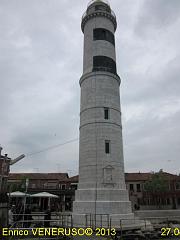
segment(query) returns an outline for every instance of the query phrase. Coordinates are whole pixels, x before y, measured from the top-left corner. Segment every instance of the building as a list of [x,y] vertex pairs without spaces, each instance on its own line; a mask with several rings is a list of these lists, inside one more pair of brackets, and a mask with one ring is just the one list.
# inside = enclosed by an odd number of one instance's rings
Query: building
[[23,154],[18,157],[14,159],[9,158],[7,154],[3,155],[1,154],[3,149],[0,145],[0,226],[7,226],[8,216],[8,198],[7,194],[8,190],[8,180],[10,169],[10,165],[12,165],[16,163],[26,156]]
[[7,210],[8,204],[7,189],[7,185],[9,170],[9,163],[11,159],[7,157],[7,154],[3,155],[1,154],[2,150],[2,147],[0,147],[0,226],[7,226]]
[[9,171],[9,163],[11,159],[7,157],[7,154],[3,155],[1,155],[2,147],[0,147],[0,190],[1,198],[0,198],[1,200],[5,198],[1,196],[5,193],[6,193],[7,189],[6,190],[7,186],[7,182]]
[[[53,210],[57,211],[72,211],[73,203],[75,199],[75,191],[77,188],[79,177],[77,176],[69,177],[67,173],[10,173],[8,182],[9,188],[8,186],[9,192],[18,190],[21,191],[25,191],[25,179],[29,178],[28,193],[32,194],[40,192],[47,192],[58,195],[60,197],[56,203],[58,203]],[[180,209],[180,176],[174,175],[169,173],[163,172],[163,174],[168,180],[168,184],[169,188],[164,192],[147,192],[145,189],[145,184],[151,180],[154,173],[142,173],[125,173],[125,180],[127,188],[129,193],[129,197],[132,203],[132,207],[133,211],[138,209],[142,210],[165,209]],[[37,210],[41,210],[42,203],[37,202],[38,207]],[[159,205],[158,203],[155,199],[159,200]]]
[[[74,198],[74,185],[71,181],[67,173],[11,173],[9,177],[8,184],[8,191],[11,192],[19,190],[17,191],[25,191],[25,183],[27,178],[28,180],[28,185],[27,189],[28,193],[33,194],[40,192],[47,192],[58,195],[59,197],[58,201],[55,201],[56,203],[52,209],[53,210],[65,212],[63,211],[70,211],[72,208],[72,202]],[[35,211],[41,211],[47,208],[48,203],[48,199],[41,199],[41,201],[37,200],[39,199],[35,199],[32,203],[34,212]]]
[[[133,208],[139,207],[141,210],[156,209],[180,209],[180,176],[179,176],[161,171],[157,173],[126,173],[125,175],[126,183],[129,193],[130,199],[132,203]],[[166,189],[156,189],[156,186],[153,187],[155,188],[151,190],[146,189],[146,184],[149,182],[153,181],[153,177],[156,175],[160,175],[163,179],[161,180],[166,183]]]

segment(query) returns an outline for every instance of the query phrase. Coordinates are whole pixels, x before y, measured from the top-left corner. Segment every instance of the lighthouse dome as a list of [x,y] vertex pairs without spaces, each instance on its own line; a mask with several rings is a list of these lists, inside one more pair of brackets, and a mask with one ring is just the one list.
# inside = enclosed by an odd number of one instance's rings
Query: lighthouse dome
[[108,5],[110,8],[110,5],[108,1],[106,0],[91,0],[88,5],[88,7],[92,4],[96,3],[97,4],[102,3]]
[[104,0],[91,0],[88,5],[87,8],[87,14],[91,14],[93,12],[101,11],[111,13],[111,9],[109,4],[108,1]]
[[84,13],[82,17],[81,28],[84,33],[84,26],[87,21],[93,17],[97,16],[104,16],[108,18],[113,22],[114,26],[114,30],[116,30],[117,23],[116,22],[116,17],[114,13],[111,9],[110,5],[107,0],[91,0],[88,5],[87,8],[86,12]]

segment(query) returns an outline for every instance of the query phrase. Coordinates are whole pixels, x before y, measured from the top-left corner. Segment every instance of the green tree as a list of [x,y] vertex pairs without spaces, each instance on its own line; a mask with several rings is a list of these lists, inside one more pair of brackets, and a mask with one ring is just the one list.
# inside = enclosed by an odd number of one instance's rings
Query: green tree
[[167,176],[163,171],[161,168],[160,171],[156,173],[153,173],[150,179],[145,183],[144,187],[145,193],[146,191],[146,196],[151,199],[151,204],[158,206],[159,210],[160,209],[163,203],[162,203],[164,200],[164,195],[163,193],[167,192],[169,189],[169,181]]
[[169,187],[169,182],[167,177],[164,173],[162,169],[159,169],[161,170],[157,173],[153,173],[151,179],[148,179],[150,180],[146,182],[144,186],[144,190],[148,192],[164,192],[168,191]]

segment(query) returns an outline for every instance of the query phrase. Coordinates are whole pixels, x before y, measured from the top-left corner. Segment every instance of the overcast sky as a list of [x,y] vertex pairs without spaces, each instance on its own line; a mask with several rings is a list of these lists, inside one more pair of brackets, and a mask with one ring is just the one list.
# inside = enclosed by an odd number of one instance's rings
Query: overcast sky
[[[79,79],[82,75],[83,35],[80,28],[81,17],[87,6],[88,1],[84,0],[0,0],[0,110],[0,143],[3,148],[3,152],[14,158],[23,153],[26,154],[74,139],[79,137],[79,117],[80,95]],[[120,89],[121,97],[124,148],[125,172],[142,172],[157,171],[161,169],[174,173],[180,173],[180,45],[180,0],[110,0],[111,7],[115,12],[117,19],[116,43],[117,69],[122,81]],[[11,168],[11,172],[69,172],[71,176],[78,172],[79,143],[76,141],[57,148],[34,155],[28,156]]]

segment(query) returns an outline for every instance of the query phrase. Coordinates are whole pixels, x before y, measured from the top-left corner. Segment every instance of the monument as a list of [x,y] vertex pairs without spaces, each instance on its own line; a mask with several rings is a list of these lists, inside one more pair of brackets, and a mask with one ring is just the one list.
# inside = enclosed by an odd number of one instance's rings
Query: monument
[[85,13],[82,18],[81,27],[84,37],[83,75],[80,79],[81,94],[80,117],[79,163],[79,180],[78,189],[75,195],[75,200],[73,204],[73,220],[75,225],[80,226],[89,225],[90,221],[95,223],[96,226],[105,225],[110,221],[112,226],[118,226],[121,219],[127,219],[129,223],[134,217],[126,188],[124,174],[124,163],[123,152],[122,129],[121,118],[120,97],[119,88],[121,80],[117,73],[116,64],[115,38],[114,36],[117,26],[116,17],[109,4],[104,1],[97,0],[90,2]]

